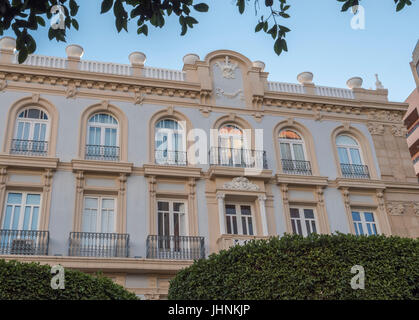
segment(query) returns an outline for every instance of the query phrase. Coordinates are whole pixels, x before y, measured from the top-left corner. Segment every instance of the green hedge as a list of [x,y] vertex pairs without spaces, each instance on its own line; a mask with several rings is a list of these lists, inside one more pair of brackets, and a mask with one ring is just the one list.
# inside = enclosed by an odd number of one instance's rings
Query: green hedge
[[121,286],[116,284],[110,279],[100,274],[93,276],[74,270],[65,269],[65,289],[51,289],[51,280],[54,275],[51,272],[51,267],[46,265],[41,265],[37,263],[23,263],[15,261],[10,261],[0,260],[0,300],[43,300],[48,299],[83,300],[93,300],[136,299],[135,294],[127,291]]
[[[207,259],[198,260],[191,266],[179,272],[170,283],[169,299],[184,299],[188,300],[213,299],[326,299],[419,299],[419,240],[396,237],[374,236],[359,236],[338,234],[336,235],[314,235],[304,238],[297,235],[253,241],[243,246],[236,246],[212,255]],[[353,265],[362,265],[365,271],[365,289],[352,289],[350,283],[355,274],[350,273]]]

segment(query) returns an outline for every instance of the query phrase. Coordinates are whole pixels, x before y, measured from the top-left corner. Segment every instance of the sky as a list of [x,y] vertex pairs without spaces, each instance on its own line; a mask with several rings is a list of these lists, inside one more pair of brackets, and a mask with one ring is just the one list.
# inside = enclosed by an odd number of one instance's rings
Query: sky
[[[275,81],[297,83],[296,77],[300,72],[309,71],[314,73],[314,84],[344,88],[348,79],[357,75],[364,79],[364,88],[375,88],[375,76],[376,72],[385,88],[389,88],[389,100],[401,102],[405,101],[415,86],[409,63],[412,59],[412,52],[419,38],[419,1],[414,0],[413,5],[397,13],[393,0],[364,0],[360,2],[365,7],[365,29],[354,30],[350,25],[354,14],[340,12],[341,3],[336,0],[289,0],[291,19],[282,19],[279,23],[288,26],[292,30],[287,36],[288,52],[278,56],[273,51],[273,39],[264,33],[255,33],[254,29],[258,19],[251,4],[243,15],[239,14],[234,0],[194,0],[194,3],[205,2],[211,7],[208,13],[191,13],[200,22],[184,36],[180,36],[180,27],[177,17],[173,15],[167,18],[163,29],[150,27],[148,37],[136,35],[136,22],[129,23],[127,34],[124,30],[119,35],[115,28],[113,11],[100,15],[101,0],[77,0],[80,7],[77,17],[80,27],[78,32],[72,28],[67,34],[67,43],[49,41],[46,28],[42,28],[34,34],[38,46],[36,54],[65,57],[65,47],[69,44],[79,44],[86,50],[82,59],[121,63],[129,63],[128,56],[132,51],[141,51],[147,55],[146,65],[171,69],[183,69],[182,57],[188,53],[197,53],[202,61],[208,53],[215,50],[224,49],[234,50],[246,56],[252,61],[260,60],[266,63],[265,71],[269,72],[268,80]],[[14,36],[9,30],[5,35]],[[261,7],[265,1],[260,0]]]

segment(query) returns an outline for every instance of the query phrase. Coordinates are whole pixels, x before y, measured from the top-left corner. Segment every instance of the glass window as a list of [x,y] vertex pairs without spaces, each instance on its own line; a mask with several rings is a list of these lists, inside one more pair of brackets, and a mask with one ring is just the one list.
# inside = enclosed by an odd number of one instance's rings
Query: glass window
[[243,156],[244,154],[243,149],[244,145],[244,141],[243,130],[235,124],[225,124],[219,128],[218,142],[219,152],[219,163],[224,165],[239,166],[244,162]]
[[345,135],[340,135],[336,138],[336,142],[339,158],[341,164],[345,164],[362,165],[363,163],[361,156],[361,153],[359,145],[356,140],[349,136]]
[[32,193],[21,193],[9,192],[7,195],[2,228],[12,230],[38,230],[41,200],[41,195]]
[[376,235],[379,233],[377,227],[377,225],[374,218],[374,213],[372,212],[352,211],[352,219],[354,224],[355,234],[358,235]]
[[86,152],[86,159],[109,160],[119,160],[119,129],[117,120],[109,114],[100,113],[94,115],[89,119],[87,131]]
[[187,160],[186,155],[186,138],[183,127],[178,121],[171,119],[164,119],[157,122],[155,129],[155,159],[158,164],[186,165]]
[[227,234],[253,235],[254,235],[254,230],[252,213],[250,205],[230,204],[226,204],[225,206],[226,222]]
[[107,197],[92,197],[86,196],[84,199],[84,206],[82,218],[82,232],[108,233],[115,233],[115,199]]
[[306,236],[312,233],[317,233],[317,226],[316,222],[315,213],[313,209],[309,208],[297,208],[293,207],[295,208],[290,208],[290,213],[292,230],[294,234],[300,234],[298,235]]

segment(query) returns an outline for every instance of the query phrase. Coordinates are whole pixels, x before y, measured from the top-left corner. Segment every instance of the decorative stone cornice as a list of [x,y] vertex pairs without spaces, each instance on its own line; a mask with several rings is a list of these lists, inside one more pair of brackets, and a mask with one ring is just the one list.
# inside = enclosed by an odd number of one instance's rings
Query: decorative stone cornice
[[399,137],[405,137],[407,132],[407,129],[403,126],[405,125],[399,124],[401,125],[392,125],[391,127],[391,131],[394,136]]
[[390,202],[386,204],[388,205],[387,206],[388,212],[390,215],[403,215],[405,212],[405,204],[401,203],[394,202]]
[[383,125],[379,123],[368,122],[367,126],[369,131],[372,135],[383,135],[385,130]]
[[230,182],[224,184],[223,187],[225,189],[234,190],[253,191],[260,191],[260,187],[257,185],[252,183],[245,177],[236,177]]

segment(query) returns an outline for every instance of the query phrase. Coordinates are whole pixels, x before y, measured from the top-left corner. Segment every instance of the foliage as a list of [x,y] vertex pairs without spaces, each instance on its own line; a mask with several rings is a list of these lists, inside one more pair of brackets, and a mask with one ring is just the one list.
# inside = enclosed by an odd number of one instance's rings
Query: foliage
[[[297,235],[253,241],[243,246],[236,246],[212,255],[208,258],[195,261],[193,265],[179,272],[170,284],[169,299],[195,300],[206,299],[228,300],[233,299],[313,299],[317,300],[354,299],[419,299],[419,240],[396,237],[374,236],[338,235],[311,235],[305,238]],[[355,265],[361,265],[365,271],[365,289],[351,289],[351,279],[359,273],[351,273],[351,268]]]
[[[50,25],[48,35],[50,40],[66,41],[66,30],[72,28],[79,29],[79,22],[74,18],[77,14],[79,6],[75,0],[40,0],[36,1],[22,0],[0,0],[0,35],[3,35],[4,31],[12,28],[16,36],[19,63],[24,62],[29,54],[36,51],[36,42],[30,34],[30,31],[38,30],[38,26],[46,27],[45,16],[50,20],[55,13],[54,6],[59,5],[64,9],[65,17],[63,30]],[[149,25],[161,29],[165,23],[165,18],[173,14],[178,17],[182,36],[187,33],[188,28],[192,28],[199,22],[191,14],[192,9],[198,12],[208,12],[209,6],[205,3],[194,4],[194,0],[102,0],[101,7],[101,13],[107,13],[113,8],[116,29],[119,33],[123,29],[128,31],[128,21],[137,20],[137,33],[147,36]],[[291,0],[235,0],[239,13],[243,14],[247,6],[253,2],[255,13],[259,17],[254,32],[262,31],[271,36],[274,40],[274,51],[279,55],[284,51],[288,51],[287,43],[285,38],[290,29],[277,21],[281,19],[288,19]],[[342,11],[347,11],[350,7],[355,8],[361,0],[336,0],[342,3]],[[412,5],[411,0],[393,0],[396,5],[396,10],[400,11],[406,6]]]
[[51,273],[51,267],[34,263],[23,263],[15,261],[10,261],[0,260],[0,300],[99,300],[132,300],[136,299],[135,294],[127,291],[121,286],[116,284],[110,279],[100,274],[93,276],[74,270],[69,270],[65,269],[65,276],[64,289],[51,289],[51,279],[55,275]]

